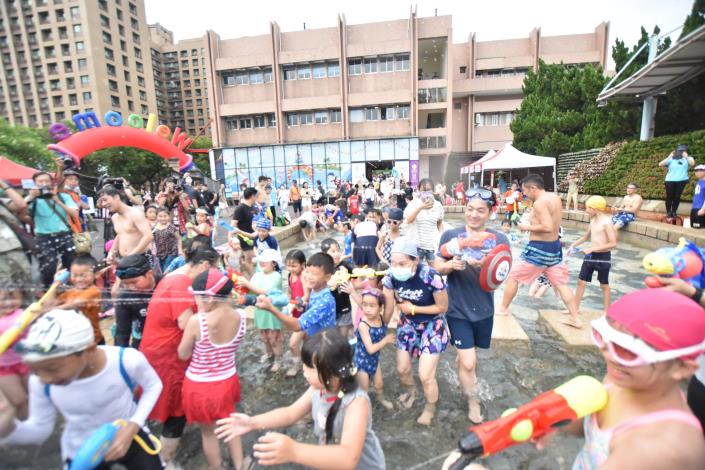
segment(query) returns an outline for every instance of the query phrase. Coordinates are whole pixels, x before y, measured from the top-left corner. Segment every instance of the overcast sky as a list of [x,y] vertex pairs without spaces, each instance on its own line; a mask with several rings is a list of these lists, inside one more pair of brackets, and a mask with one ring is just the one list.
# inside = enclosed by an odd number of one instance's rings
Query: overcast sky
[[[453,15],[453,42],[465,42],[471,32],[475,32],[478,41],[526,37],[534,27],[541,27],[542,35],[554,35],[592,32],[601,21],[610,21],[610,47],[616,38],[624,39],[631,46],[638,38],[640,25],[644,25],[650,32],[657,23],[663,34],[681,25],[692,7],[694,0],[437,0],[420,0],[416,3],[419,16],[433,16],[436,9],[439,15]],[[413,3],[401,0],[352,0],[348,1],[264,0],[247,2],[236,0],[145,0],[147,19],[150,23],[158,22],[173,32],[176,40],[200,36],[208,29],[216,31],[223,39],[269,33],[269,21],[276,21],[284,31],[302,30],[305,22],[307,28],[335,27],[338,13],[344,13],[349,24],[355,24],[407,18]]]

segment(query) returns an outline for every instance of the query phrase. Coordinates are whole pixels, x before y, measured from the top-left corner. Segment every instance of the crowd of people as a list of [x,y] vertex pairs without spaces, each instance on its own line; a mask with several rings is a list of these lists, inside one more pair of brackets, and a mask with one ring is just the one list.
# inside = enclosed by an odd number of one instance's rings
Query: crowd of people
[[[702,290],[675,279],[663,279],[668,288],[633,292],[612,303],[609,289],[610,251],[617,245],[617,232],[642,205],[633,182],[627,188],[627,197],[610,218],[605,198],[593,196],[585,202],[590,227],[567,251],[585,253],[575,294],[568,286],[569,275],[563,255],[560,197],[545,190],[542,177],[530,174],[507,188],[466,187],[458,181],[451,190],[426,178],[413,185],[389,176],[356,183],[336,180],[332,187],[295,181],[276,190],[267,175],[231,194],[230,200],[187,175],[164,180],[155,196],[134,190],[126,180],[113,178],[102,184],[96,195],[98,208],[110,214],[104,251],[89,242],[77,174],[58,169],[55,175],[38,171],[34,188],[24,197],[4,182],[0,184],[6,198],[0,212],[0,333],[9,329],[26,307],[67,271],[70,284],[42,297],[44,312],[0,359],[0,445],[39,443],[47,439],[62,415],[61,461],[69,465],[86,439],[101,425],[124,419],[99,469],[116,462],[130,469],[176,468],[176,457],[186,425],[198,425],[209,469],[227,468],[219,444],[226,443],[233,466],[239,470],[247,462],[240,438],[249,432],[270,431],[258,438],[251,455],[262,465],[293,463],[312,468],[386,469],[384,451],[372,426],[372,394],[385,411],[406,412],[421,398],[424,406],[416,422],[425,427],[435,423],[440,393],[436,377],[439,360],[451,345],[456,349],[457,375],[470,423],[482,423],[485,418],[478,390],[477,349],[489,349],[495,315],[508,315],[520,285],[530,285],[533,292],[552,286],[566,306],[565,324],[581,329],[580,301],[595,272],[603,292],[605,315],[590,326],[607,365],[608,406],[583,420],[586,445],[573,468],[631,468],[635,455],[675,468],[700,468],[705,459],[702,425],[705,418],[705,388],[702,368],[705,334]],[[295,379],[301,371],[308,386],[293,404],[254,416],[240,413],[241,392],[237,350],[259,340],[268,372]],[[472,237],[490,238],[500,245],[523,244],[521,256],[513,262],[499,307],[481,277],[488,249],[475,258],[448,251],[448,246]],[[273,227],[298,223],[312,254],[295,248],[284,254]],[[396,373],[403,392],[394,398],[384,391],[391,372],[380,367],[380,353],[387,347],[396,351]],[[310,415],[317,444],[302,443],[274,430],[292,425]],[[460,227],[450,227],[445,219],[446,205],[463,204],[465,217]],[[161,451],[155,454],[134,438],[150,443],[150,423],[159,423]],[[42,289],[32,289],[32,262],[38,266]],[[110,335],[101,326],[101,317],[111,314],[115,323]],[[691,381],[686,403],[678,384],[698,373]],[[228,231],[224,245],[215,244],[218,226]],[[99,263],[93,255],[102,250],[105,259]],[[34,238],[24,229],[32,221]],[[246,307],[254,307],[250,323]],[[254,326],[259,336],[246,334]]]

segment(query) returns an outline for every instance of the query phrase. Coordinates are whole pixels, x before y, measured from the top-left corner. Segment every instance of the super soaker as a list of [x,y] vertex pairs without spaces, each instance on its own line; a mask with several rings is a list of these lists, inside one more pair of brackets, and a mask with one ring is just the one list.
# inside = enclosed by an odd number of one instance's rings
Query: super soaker
[[[664,247],[646,255],[643,260],[643,265],[647,272],[657,275],[666,276],[670,276],[680,278],[690,283],[697,288],[701,288],[705,286],[705,260],[704,251],[700,249],[693,243],[684,238],[680,238],[677,247]],[[657,277],[646,277],[645,284],[650,287],[659,287],[661,284]]]
[[494,234],[487,232],[466,232],[458,235],[458,237],[451,240],[440,246],[440,252],[443,257],[450,258],[458,256],[465,260],[471,260],[469,259],[479,260],[497,245],[496,238]]

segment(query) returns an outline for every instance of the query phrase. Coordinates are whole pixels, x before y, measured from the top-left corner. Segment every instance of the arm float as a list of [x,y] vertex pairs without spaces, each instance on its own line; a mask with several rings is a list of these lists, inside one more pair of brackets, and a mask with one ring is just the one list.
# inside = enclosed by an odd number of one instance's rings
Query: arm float
[[37,301],[28,306],[22,314],[0,337],[0,356],[21,336],[24,331],[34,320],[40,316],[42,311],[44,302],[54,293],[59,286],[67,282],[71,274],[67,271],[63,271],[55,277],[54,282],[43,296]]
[[[105,455],[111,447],[118,430],[127,424],[124,420],[118,420],[114,422],[105,424],[98,428],[84,443],[80,448],[72,460],[69,470],[92,470],[101,464]],[[157,455],[161,450],[161,442],[154,435],[150,434],[149,437],[154,448],[150,448],[148,444],[137,434],[133,438],[148,455]]]
[[[254,240],[241,234],[241,233],[237,232],[238,237],[243,241],[249,246],[253,246],[254,242]],[[236,232],[236,230],[233,226],[222,220],[218,222],[220,226],[224,228],[230,232]]]
[[[643,260],[643,265],[647,272],[657,275],[677,277],[687,281],[697,288],[701,288],[705,286],[705,257],[702,250],[698,248],[695,244],[680,237],[679,244],[675,247],[664,247],[646,255]],[[656,277],[651,276],[643,280],[648,287],[660,287],[661,284]]]
[[598,411],[606,405],[608,396],[603,384],[594,378],[587,376],[578,376],[553,390],[543,393],[519,408],[506,410],[499,419],[469,428],[469,433],[459,440],[458,445],[462,455],[450,468],[450,470],[461,470],[476,458],[497,453],[511,446],[541,437],[564,425]]
[[465,232],[458,235],[458,237],[451,240],[440,246],[440,252],[442,257],[449,258],[458,256],[465,260],[471,259],[478,260],[480,259],[497,245],[496,238],[494,234],[487,232],[471,233]]

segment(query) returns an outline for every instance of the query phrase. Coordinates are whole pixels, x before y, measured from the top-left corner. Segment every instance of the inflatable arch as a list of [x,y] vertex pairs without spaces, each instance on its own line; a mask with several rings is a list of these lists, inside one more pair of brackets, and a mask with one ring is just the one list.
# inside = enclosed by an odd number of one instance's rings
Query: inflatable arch
[[108,111],[104,117],[104,127],[94,112],[81,113],[74,115],[72,119],[78,131],[72,134],[71,130],[63,123],[52,124],[49,128],[49,132],[55,143],[47,145],[48,149],[71,157],[78,167],[82,158],[96,151],[113,147],[132,147],[142,149],[156,154],[165,159],[173,159],[178,158],[180,171],[185,172],[193,168],[193,157],[183,151],[191,144],[192,139],[186,137],[179,127],[175,128],[171,138],[171,130],[165,125],[156,125],[156,115],[152,113],[148,118],[146,128],[142,117],[136,114],[130,114],[124,126],[122,116],[114,111]]

